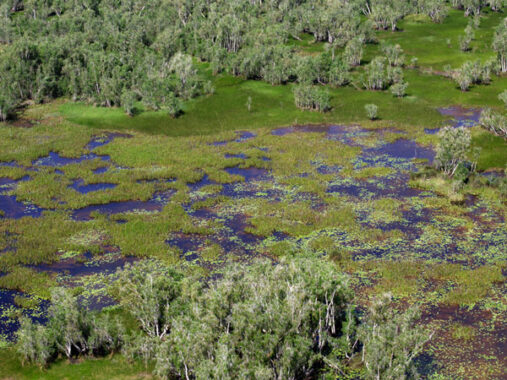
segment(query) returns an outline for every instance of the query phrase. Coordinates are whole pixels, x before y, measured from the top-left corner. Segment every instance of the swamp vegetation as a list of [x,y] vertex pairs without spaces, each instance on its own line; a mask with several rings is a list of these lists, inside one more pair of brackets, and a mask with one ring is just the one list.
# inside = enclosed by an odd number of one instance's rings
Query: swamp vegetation
[[505,287],[507,232],[505,222],[507,192],[506,87],[507,26],[501,1],[243,1],[23,1],[0,1],[0,126],[0,378],[181,378],[478,379],[501,379],[505,375],[507,310]]

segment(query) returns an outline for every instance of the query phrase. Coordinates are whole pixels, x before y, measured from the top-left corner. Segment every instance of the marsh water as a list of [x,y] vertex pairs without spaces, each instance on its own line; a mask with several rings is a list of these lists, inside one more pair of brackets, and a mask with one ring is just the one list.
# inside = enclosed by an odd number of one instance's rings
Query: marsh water
[[[253,257],[267,255],[275,243],[286,242],[295,247],[304,247],[314,237],[326,236],[354,252],[354,259],[360,260],[372,257],[404,257],[410,253],[412,257],[453,262],[468,262],[470,249],[474,249],[478,261],[485,260],[505,243],[504,217],[476,199],[467,198],[465,217],[478,229],[471,240],[462,235],[462,224],[451,221],[428,200],[439,198],[438,194],[410,187],[410,173],[418,170],[421,160],[430,165],[434,157],[433,149],[422,146],[399,132],[397,137],[386,140],[382,137],[386,131],[367,130],[357,126],[335,126],[280,127],[271,131],[272,138],[283,139],[292,134],[318,134],[322,138],[362,150],[352,161],[353,172],[368,169],[383,170],[383,174],[356,178],[339,175],[343,169],[340,165],[327,165],[325,161],[312,162],[313,173],[298,173],[293,176],[303,178],[312,175],[322,175],[325,197],[346,197],[354,210],[358,225],[382,237],[376,243],[360,238],[346,229],[329,226],[309,234],[296,234],[282,228],[271,231],[268,237],[256,234],[250,223],[252,216],[248,203],[261,202],[303,202],[315,214],[326,207],[321,196],[305,192],[295,192],[274,175],[269,168],[238,165],[224,168],[228,174],[241,177],[239,182],[217,183],[204,174],[200,180],[187,184],[189,200],[181,204],[185,212],[198,226],[211,222],[216,224],[212,234],[168,232],[165,243],[179,252],[180,258],[187,262],[205,267],[210,270],[218,268],[231,258],[247,262]],[[123,256],[118,247],[107,247],[102,254],[63,255],[57,262],[29,266],[30,268],[55,276],[58,283],[67,286],[87,286],[86,278],[106,278],[136,258]],[[87,223],[98,213],[107,216],[120,215],[112,221],[119,224],[128,223],[120,216],[135,213],[159,213],[172,199],[174,190],[155,191],[151,199],[145,200],[134,199],[91,205],[67,211],[75,223]],[[98,160],[113,165],[110,156],[94,153],[95,149],[105,146],[117,138],[131,138],[123,134],[110,134],[90,140],[87,146],[89,153],[76,158],[65,157],[56,152],[32,161],[31,171],[45,166],[55,168],[55,173],[62,175],[64,167]],[[46,209],[30,203],[20,202],[13,193],[18,183],[30,181],[30,175],[16,180],[0,177],[0,219],[41,218]],[[0,290],[0,334],[11,337],[18,325],[9,317],[17,307],[13,299],[22,293],[12,290]],[[83,178],[76,178],[68,187],[83,196],[115,189],[119,184],[104,182],[87,183]],[[474,126],[478,119],[481,110],[441,109],[442,113],[453,117],[453,126]],[[99,281],[94,281],[91,292],[82,298],[88,307],[95,309],[114,304],[100,289]],[[254,143],[257,136],[256,132],[242,131],[233,139],[214,142],[213,146],[226,148],[230,144]],[[48,302],[40,299],[38,308],[22,312],[41,322]],[[246,153],[223,153],[224,158],[234,160],[248,160]],[[267,155],[260,157],[262,162],[271,163],[269,146],[258,146]],[[93,169],[93,174],[99,176],[109,170],[108,165]],[[212,259],[203,254],[211,246],[218,247]],[[394,205],[386,212],[380,202],[386,199]],[[219,185],[219,190],[211,193],[202,191],[211,185]],[[226,203],[205,203],[218,198],[228,199]],[[369,208],[379,206],[379,216]],[[426,133],[437,133],[433,128]],[[2,165],[18,165],[12,162]]]

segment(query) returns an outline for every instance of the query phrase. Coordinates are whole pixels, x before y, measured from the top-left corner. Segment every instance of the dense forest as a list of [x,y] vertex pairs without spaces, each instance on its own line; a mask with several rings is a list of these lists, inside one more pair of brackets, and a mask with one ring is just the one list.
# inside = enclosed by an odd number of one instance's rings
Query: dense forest
[[[282,0],[266,1],[204,1],[166,0],[146,1],[89,0],[80,2],[70,1],[5,1],[1,5],[0,39],[3,51],[0,57],[0,80],[3,84],[0,95],[0,117],[5,119],[14,108],[28,98],[38,102],[63,96],[107,107],[122,106],[129,115],[135,114],[135,103],[139,100],[150,109],[165,109],[172,117],[181,113],[181,102],[201,94],[213,94],[213,85],[199,76],[194,60],[209,62],[214,73],[227,72],[249,79],[261,79],[274,85],[292,82],[300,84],[294,89],[295,102],[300,108],[325,111],[329,106],[329,97],[319,85],[343,86],[349,82],[351,68],[360,64],[364,45],[376,42],[374,30],[396,30],[398,21],[408,14],[427,15],[435,24],[443,21],[447,12],[446,2],[437,0],[313,1]],[[400,46],[387,45],[382,48],[384,56],[376,58],[365,68],[363,84],[366,89],[376,90],[391,87],[394,94],[403,97],[406,87],[403,77],[404,56]],[[474,82],[487,82],[491,72],[507,72],[507,27],[504,21],[498,26],[493,46],[499,57],[494,61],[462,67],[453,74],[464,91]],[[488,6],[495,11],[502,11],[502,1],[453,0],[452,6],[462,10],[471,19],[460,42],[462,50],[468,50],[482,8]],[[296,55],[288,44],[289,39],[300,39],[301,33],[309,33],[318,41],[327,41],[328,51],[317,57]]]

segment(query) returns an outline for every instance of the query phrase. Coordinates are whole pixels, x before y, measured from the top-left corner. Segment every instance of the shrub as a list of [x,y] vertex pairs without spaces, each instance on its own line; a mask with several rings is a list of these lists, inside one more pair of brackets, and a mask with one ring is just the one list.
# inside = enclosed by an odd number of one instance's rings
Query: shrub
[[507,70],[507,18],[504,18],[496,29],[493,41],[493,46],[492,44],[493,49],[497,54],[498,62],[500,63],[501,71],[505,73]]
[[54,288],[52,292],[52,302],[48,312],[49,318],[46,326],[35,324],[28,318],[22,318],[21,326],[17,333],[17,350],[20,354],[23,362],[33,363],[43,367],[50,361],[62,354],[69,358],[74,355],[93,354],[106,354],[116,351],[121,347],[124,336],[123,326],[116,320],[114,321],[106,315],[96,316],[78,304],[77,299],[68,291],[62,288]]
[[13,112],[17,102],[12,95],[12,93],[7,92],[4,90],[0,90],[0,121],[6,121],[9,117],[12,112]]
[[488,108],[482,111],[479,123],[483,128],[496,135],[507,139],[507,118],[500,114],[495,112]]
[[507,90],[504,90],[503,92],[498,95],[498,99],[502,101],[507,109]]
[[331,65],[328,75],[329,75],[328,82],[329,80],[329,84],[336,87],[343,86],[349,83],[350,79],[349,71],[351,67],[347,63],[341,60],[335,59]]
[[401,83],[396,83],[391,86],[390,89],[392,94],[398,97],[402,97],[405,96],[406,92],[406,88],[408,87],[408,83],[404,82],[399,82]]
[[125,90],[122,94],[121,99],[121,104],[124,110],[128,116],[134,116],[136,112],[136,110],[134,104],[136,100],[136,96],[134,92],[129,90]]
[[467,152],[469,151],[471,140],[471,136],[469,131],[463,127],[458,128],[446,127],[439,132],[440,141],[438,147],[437,145],[435,160],[434,160],[436,168],[442,171],[447,175],[452,177],[458,168],[462,167],[467,161]]
[[373,90],[381,90],[386,87],[388,83],[387,76],[385,70],[385,58],[381,57],[375,57],[365,68],[365,73],[363,79],[363,84],[366,89]]
[[462,68],[453,72],[452,76],[454,80],[458,85],[462,92],[463,91],[467,91],[472,83],[472,79],[470,73]]
[[384,44],[381,49],[388,61],[389,65],[394,66],[403,66],[405,59],[405,57],[403,53],[403,50],[399,44],[394,45],[388,44]]
[[375,120],[377,117],[378,107],[374,104],[366,104],[364,108],[365,108],[367,116],[370,120]]
[[129,311],[138,322],[140,327],[148,336],[152,337],[163,338],[169,331],[172,317],[179,309],[172,303],[178,299],[181,293],[182,277],[180,273],[166,269],[160,269],[158,264],[153,261],[144,261],[131,265],[126,266],[125,270],[119,272],[119,277],[112,290],[112,292],[123,308]]
[[347,44],[345,48],[343,56],[345,61],[351,66],[356,66],[360,65],[360,63],[363,53],[363,39],[358,37],[350,40]]
[[296,106],[301,109],[306,110],[313,110],[317,111],[324,112],[330,109],[330,99],[328,91],[317,86],[301,84],[294,86],[293,92]]
[[472,26],[469,23],[465,29],[465,34],[464,36],[460,36],[459,39],[460,49],[463,51],[469,51],[470,49],[470,45],[475,36],[475,34]]
[[173,118],[175,118],[179,116],[182,112],[182,103],[179,97],[176,96],[173,92],[169,92],[165,98],[164,109],[166,109],[169,115]]

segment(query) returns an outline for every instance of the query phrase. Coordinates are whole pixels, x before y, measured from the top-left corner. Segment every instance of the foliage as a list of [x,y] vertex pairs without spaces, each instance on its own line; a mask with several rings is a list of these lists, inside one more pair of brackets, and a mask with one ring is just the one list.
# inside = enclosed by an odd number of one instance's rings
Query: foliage
[[465,34],[459,38],[459,42],[460,48],[463,51],[469,51],[470,49],[470,45],[475,36],[475,34],[472,26],[469,23],[465,29]]
[[345,60],[349,65],[353,66],[357,66],[360,64],[363,53],[363,40],[358,37],[350,40],[347,44],[344,51],[343,56]]
[[500,23],[497,28],[495,32],[492,46],[494,51],[497,53],[498,60],[500,64],[502,72],[507,72],[507,18],[504,18]]
[[503,92],[498,95],[499,100],[501,100],[504,104],[507,109],[507,90],[504,90]]
[[482,127],[492,133],[503,138],[507,139],[507,118],[501,114],[493,111],[491,108],[487,108],[482,111],[481,116],[479,122]]
[[387,87],[388,81],[386,73],[385,62],[385,58],[381,57],[375,57],[365,68],[365,72],[363,80],[363,84],[366,89],[371,90],[382,90]]
[[125,270],[121,271],[113,289],[113,293],[125,310],[129,310],[138,322],[142,330],[150,337],[155,337],[161,339],[170,331],[172,317],[177,314],[179,310],[174,301],[180,298],[182,275],[176,272],[162,268],[155,261],[142,261],[139,263],[131,266],[127,266]]
[[301,84],[294,86],[293,92],[296,106],[304,110],[313,110],[323,112],[330,110],[330,100],[328,91],[324,89],[317,86]]
[[337,337],[346,316],[345,312],[350,296],[345,277],[335,274],[331,268],[323,262],[305,259],[286,261],[274,266],[269,262],[259,262],[246,269],[235,266],[228,269],[221,280],[210,284],[207,290],[202,283],[185,297],[193,301],[186,314],[176,318],[170,335],[157,354],[156,372],[164,378],[174,373],[181,377],[212,378],[232,378],[253,376],[257,378],[294,378],[312,373],[320,355],[330,346],[337,344]]
[[377,119],[378,109],[377,105],[373,104],[368,104],[364,107],[368,118],[371,120]]
[[406,92],[406,88],[408,87],[408,83],[404,82],[400,82],[392,85],[390,88],[391,93],[397,97],[401,97],[405,96]]
[[358,330],[358,337],[363,342],[362,357],[365,366],[368,379],[405,379],[417,377],[417,372],[414,365],[414,358],[422,352],[424,344],[432,337],[421,327],[415,324],[420,314],[419,310],[415,307],[410,308],[404,313],[398,314],[393,306],[391,294],[384,294],[383,296],[372,301],[368,314]]
[[448,127],[444,127],[439,133],[440,140],[436,150],[436,154],[434,162],[437,169],[441,170],[446,174],[452,177],[460,167],[464,167],[467,160],[467,154],[469,150],[471,141],[470,131],[463,127],[456,128]]
[[388,61],[389,65],[394,66],[402,66],[404,65],[405,57],[403,53],[403,50],[399,44],[393,45],[386,43],[382,45],[381,50],[384,54]]
[[41,367],[46,366],[48,362],[55,359],[60,353],[69,358],[75,355],[91,354],[102,355],[117,351],[121,346],[124,334],[123,327],[117,320],[113,320],[106,315],[95,316],[78,303],[77,299],[69,291],[62,288],[55,288],[52,292],[52,303],[48,311],[48,323],[44,326],[33,322],[28,318],[24,317],[21,321],[21,326],[17,333],[17,349],[22,358],[23,362],[36,364]]

